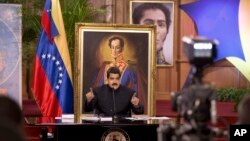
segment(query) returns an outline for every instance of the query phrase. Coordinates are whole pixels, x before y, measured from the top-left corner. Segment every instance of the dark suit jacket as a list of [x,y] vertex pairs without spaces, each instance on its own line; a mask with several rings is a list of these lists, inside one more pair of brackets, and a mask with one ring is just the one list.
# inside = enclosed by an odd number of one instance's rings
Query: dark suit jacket
[[[143,105],[139,104],[139,107],[134,107],[131,102],[131,99],[135,92],[133,90],[121,85],[120,86],[117,90],[114,90],[107,85],[103,85],[94,89],[93,90],[94,95],[95,95],[94,99],[90,102],[89,103],[85,102],[85,111],[90,111],[94,110],[95,114],[97,114],[103,116],[113,116],[115,115],[120,116],[124,116],[126,117],[131,116],[131,110],[136,114],[142,114],[144,113],[144,109]],[[114,95],[114,99],[113,101],[113,97]]]

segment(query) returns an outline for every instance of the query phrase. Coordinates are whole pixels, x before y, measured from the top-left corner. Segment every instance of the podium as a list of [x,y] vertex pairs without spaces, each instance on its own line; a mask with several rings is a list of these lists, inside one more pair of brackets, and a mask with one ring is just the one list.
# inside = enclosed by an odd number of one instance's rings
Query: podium
[[139,123],[141,124],[110,124],[100,123],[98,124],[91,124],[71,125],[65,125],[57,126],[57,140],[60,141],[70,141],[68,140],[81,141],[85,140],[88,141],[105,141],[116,140],[121,141],[119,140],[126,141],[141,141],[145,140],[153,141],[157,141],[157,134],[156,130],[158,126],[159,125],[153,124],[149,124],[151,125]]
[[76,123],[64,122],[60,119],[54,119],[42,118],[35,120],[34,119],[30,120],[27,118],[28,124],[34,126],[43,126],[53,127],[54,129],[52,134],[54,135],[53,139],[43,138],[42,141],[71,141],[69,140],[76,141],[131,141],[157,141],[157,133],[158,121],[150,119],[151,120],[123,120],[117,123],[110,121],[95,121],[83,120],[82,123]]

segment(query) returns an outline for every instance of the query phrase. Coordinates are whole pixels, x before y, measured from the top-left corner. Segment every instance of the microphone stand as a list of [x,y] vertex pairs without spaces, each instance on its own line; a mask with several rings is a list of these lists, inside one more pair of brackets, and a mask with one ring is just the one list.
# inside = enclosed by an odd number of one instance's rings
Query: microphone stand
[[113,106],[114,114],[112,117],[112,121],[113,123],[117,123],[126,122],[124,117],[117,115],[116,106],[115,94],[115,90],[116,89],[112,88],[113,92],[112,90],[113,102],[113,104],[114,108]]
[[112,118],[113,123],[117,123],[118,122],[118,118],[116,114],[116,106],[115,95],[115,91],[114,93],[115,89],[113,87],[112,89],[113,102],[113,106],[114,114]]

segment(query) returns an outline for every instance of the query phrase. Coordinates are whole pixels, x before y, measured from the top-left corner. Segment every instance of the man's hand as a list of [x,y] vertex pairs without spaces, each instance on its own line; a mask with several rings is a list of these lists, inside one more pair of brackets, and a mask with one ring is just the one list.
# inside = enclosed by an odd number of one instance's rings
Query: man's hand
[[90,90],[86,95],[87,102],[89,102],[96,96],[94,96],[92,88],[90,88]]
[[131,99],[131,103],[132,103],[134,107],[138,107],[139,105],[139,100],[134,94]]

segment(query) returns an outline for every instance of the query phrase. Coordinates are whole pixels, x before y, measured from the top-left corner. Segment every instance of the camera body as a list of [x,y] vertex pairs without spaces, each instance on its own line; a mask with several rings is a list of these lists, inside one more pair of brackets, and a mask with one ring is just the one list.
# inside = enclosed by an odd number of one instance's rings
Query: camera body
[[189,61],[189,63],[197,67],[201,67],[206,65],[209,64],[213,63],[213,61],[217,54],[216,45],[217,47],[218,41],[216,40],[212,40],[204,38],[196,37],[198,38],[183,37],[182,39],[184,52],[186,55]]

